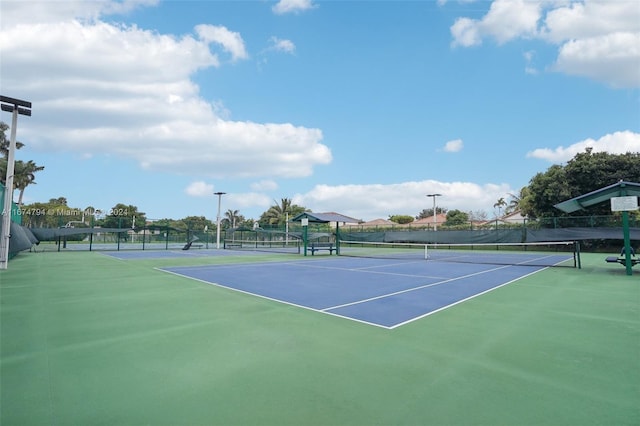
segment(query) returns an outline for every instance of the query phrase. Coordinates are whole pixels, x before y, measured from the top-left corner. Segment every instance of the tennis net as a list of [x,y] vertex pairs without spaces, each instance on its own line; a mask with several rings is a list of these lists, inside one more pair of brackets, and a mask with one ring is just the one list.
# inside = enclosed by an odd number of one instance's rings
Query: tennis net
[[340,256],[417,260],[420,259],[429,261],[505,265],[555,266],[580,267],[578,243],[572,241],[554,242],[518,243],[445,244],[371,242],[339,241]]
[[223,242],[223,248],[233,250],[265,251],[279,253],[286,253],[301,254],[301,243],[299,239],[281,240],[266,240],[268,241],[252,240],[225,239]]

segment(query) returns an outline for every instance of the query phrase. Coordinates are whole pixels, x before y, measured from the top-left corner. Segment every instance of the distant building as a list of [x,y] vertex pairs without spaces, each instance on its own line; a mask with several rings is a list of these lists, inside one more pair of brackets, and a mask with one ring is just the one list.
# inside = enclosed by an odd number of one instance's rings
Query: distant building
[[441,213],[436,215],[435,220],[433,216],[425,217],[427,218],[418,219],[404,226],[419,227],[431,227],[431,229],[434,225],[437,227],[444,225],[447,219],[446,213]]

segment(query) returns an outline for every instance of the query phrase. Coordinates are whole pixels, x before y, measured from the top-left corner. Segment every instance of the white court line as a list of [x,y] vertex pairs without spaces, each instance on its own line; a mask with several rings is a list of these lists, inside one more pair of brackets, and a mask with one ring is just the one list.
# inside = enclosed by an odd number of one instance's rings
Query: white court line
[[401,326],[408,324],[426,317],[449,308],[456,305],[467,301],[475,298],[502,287],[539,272],[543,270],[548,269],[548,267],[545,267],[538,270],[530,272],[530,273],[516,278],[512,280],[472,295],[466,298],[457,301],[421,315],[410,319],[406,321],[396,324],[387,328],[394,329]]
[[[352,272],[358,272],[370,274],[386,275],[407,277],[420,278],[426,278],[443,279],[445,278],[440,276],[420,275],[399,273],[379,271],[373,271],[369,270],[373,267],[361,268],[346,268],[330,266],[324,266],[307,264],[291,263],[290,265],[294,266],[298,266],[307,268],[311,268],[331,270],[345,271]],[[383,266],[387,267],[392,266],[396,266],[396,264],[392,264]]]
[[[489,292],[549,268],[544,266],[534,271],[470,296],[408,320],[391,326],[387,326],[332,312],[330,310],[364,303],[443,284],[482,274],[512,267],[517,265],[502,265],[494,268],[440,281],[435,283],[428,284],[383,295],[322,309],[318,309],[247,291],[183,274],[158,267],[152,268],[157,270],[193,280],[209,285],[245,294],[315,312],[341,318],[376,327],[391,330],[418,320]],[[196,269],[211,267],[220,268],[274,265],[280,265],[311,266],[301,264],[297,262],[257,262],[255,263],[248,263],[173,267],[177,268]],[[386,274],[381,272],[364,271],[360,269],[353,269],[329,267],[319,267],[321,268],[380,274]],[[428,278],[424,276],[416,276],[404,274],[395,274],[387,273],[393,275],[401,275],[422,278]]]
[[311,311],[357,322],[386,329],[390,329],[390,327],[379,324],[366,321],[351,317],[329,312],[311,307],[290,302],[255,293],[229,286],[223,285],[219,283],[207,281],[203,279],[193,277],[157,267],[152,269],[154,269],[177,276],[193,280],[212,286],[217,287],[244,294],[287,305]]
[[480,275],[489,272],[491,272],[502,269],[508,268],[512,265],[506,265],[500,267],[461,276],[444,280],[434,283],[427,284],[412,288],[390,293],[370,298],[331,307],[326,308],[322,310],[331,310],[340,308],[359,304],[394,296],[401,294],[419,290],[426,288],[435,286],[455,281],[462,279]]

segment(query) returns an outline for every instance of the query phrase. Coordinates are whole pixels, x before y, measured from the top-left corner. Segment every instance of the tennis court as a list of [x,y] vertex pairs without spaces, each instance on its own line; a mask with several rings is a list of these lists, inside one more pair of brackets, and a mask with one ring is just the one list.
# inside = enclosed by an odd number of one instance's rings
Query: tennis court
[[[521,262],[541,261],[541,256],[536,254],[520,254],[517,258],[518,265],[465,263],[454,268],[446,261],[427,261],[423,259],[414,260],[402,258],[389,259],[338,257],[279,263],[259,263],[236,265],[162,268],[167,272],[276,301],[385,328],[396,328],[539,271],[546,266],[530,266]],[[565,255],[544,255],[545,262],[563,262],[570,258]],[[505,254],[500,257],[504,262]]]
[[[279,425],[600,425],[636,425],[640,423],[640,288],[637,276],[627,277],[622,267],[605,263],[603,254],[582,254],[582,269],[567,267],[480,265],[447,262],[432,275],[430,261],[312,256],[227,251],[208,256],[139,257],[124,259],[93,252],[65,252],[23,253],[12,260],[9,269],[0,273],[0,424],[5,425]],[[512,284],[500,286],[425,317],[413,312],[409,323],[390,329],[405,320],[375,313],[375,327],[342,311],[322,314],[321,309],[409,289],[407,300],[390,298],[401,313],[431,297],[410,289],[453,278],[462,283],[464,275],[480,272]],[[212,274],[234,286],[249,278],[259,287],[261,278],[272,287],[289,280],[303,287],[282,286],[278,301],[208,283]],[[334,292],[314,294],[313,303],[301,299],[322,287],[335,287]],[[187,278],[164,270],[204,274],[205,280]],[[485,285],[491,280],[469,278],[466,286]],[[512,277],[490,269],[503,267],[500,271],[519,271]],[[432,286],[442,289],[457,281]]]

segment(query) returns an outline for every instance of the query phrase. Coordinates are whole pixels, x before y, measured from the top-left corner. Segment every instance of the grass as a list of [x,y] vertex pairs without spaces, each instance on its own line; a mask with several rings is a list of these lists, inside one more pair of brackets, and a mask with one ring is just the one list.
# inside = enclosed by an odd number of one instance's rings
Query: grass
[[583,269],[552,268],[392,331],[273,302],[161,272],[154,267],[230,262],[282,260],[283,256],[222,257],[120,261],[94,252],[20,253],[0,275],[0,425],[477,425],[640,425],[640,269],[627,277],[622,266],[606,264],[602,255],[583,254]]

